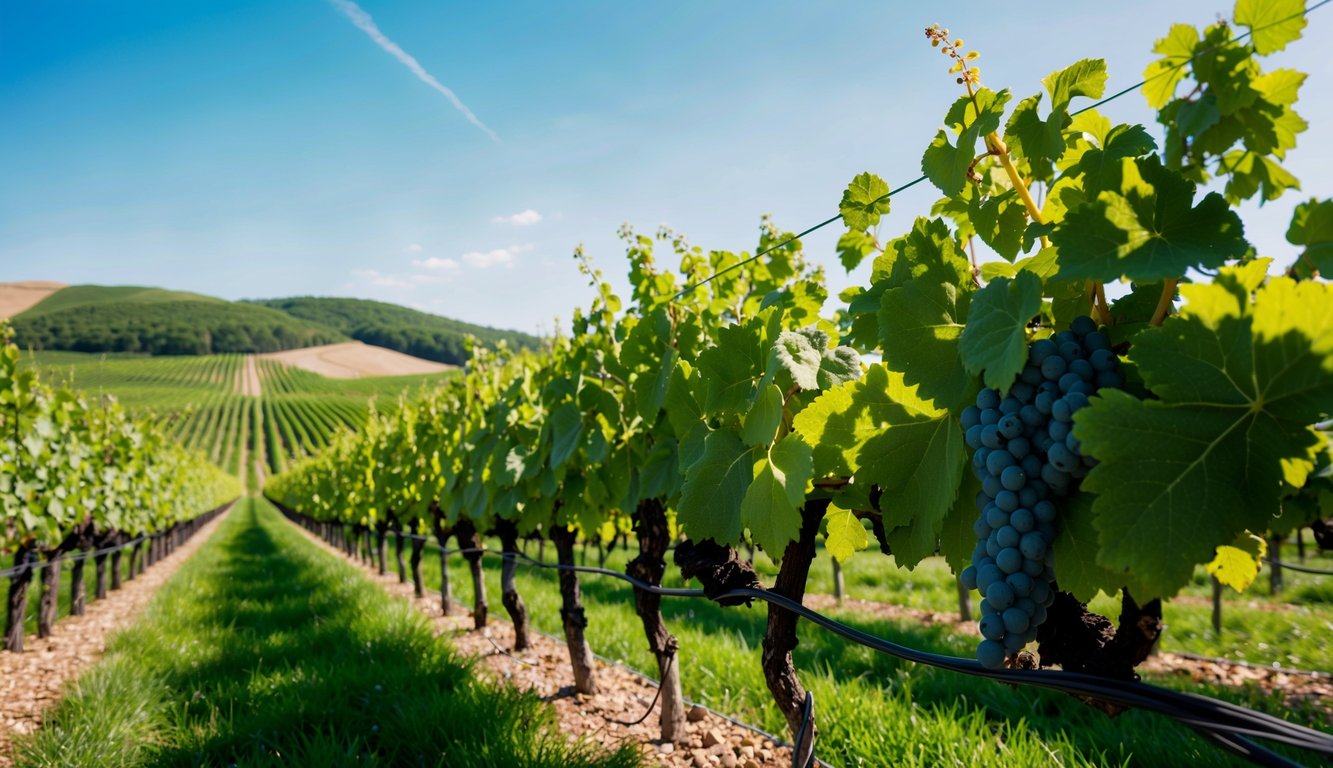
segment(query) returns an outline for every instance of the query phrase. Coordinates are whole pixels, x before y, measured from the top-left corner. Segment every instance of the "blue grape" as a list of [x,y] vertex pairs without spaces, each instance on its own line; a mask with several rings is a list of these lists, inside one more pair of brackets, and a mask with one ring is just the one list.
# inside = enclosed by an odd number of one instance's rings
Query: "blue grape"
[[1007,525],[996,530],[995,535],[997,543],[1003,548],[1019,546],[1022,536],[1012,525]]
[[1084,336],[1097,331],[1097,326],[1094,320],[1087,316],[1078,316],[1070,323],[1070,330],[1079,336]]
[[1067,369],[1067,362],[1062,356],[1054,355],[1045,359],[1041,365],[1041,370],[1044,377],[1050,381],[1058,381],[1061,376],[1064,375]]
[[[1031,531],[1037,523],[1033,512],[1027,508],[1020,507],[1010,514],[1008,523],[1020,533],[1025,533]],[[985,518],[979,518],[979,522],[986,522]],[[985,534],[977,534],[979,538]]]
[[997,424],[998,429],[1001,435],[1007,440],[1019,437],[1024,432],[1024,423],[1016,411],[1003,416]]
[[996,613],[988,613],[982,617],[979,623],[979,628],[983,637],[988,640],[999,640],[1003,638],[1004,634],[1004,626],[1003,621],[1000,615]]
[[977,407],[983,410],[998,408],[1000,401],[1000,396],[997,390],[989,388],[984,388],[978,392],[976,400]]
[[1020,635],[1027,630],[1030,622],[1030,617],[1028,613],[1016,607],[1012,607],[1004,610],[1002,616],[1004,627],[1007,634],[1011,633]]
[[1005,581],[997,581],[989,585],[986,592],[986,599],[992,607],[998,611],[1002,611],[1008,608],[1014,604],[1016,596],[1012,587]]
[[[969,565],[960,573],[959,578],[965,589],[970,590],[976,589],[977,583],[976,584],[977,570],[976,565]],[[1030,593],[1025,592],[1024,596]]]
[[1008,574],[1014,573],[1022,567],[1023,561],[1023,557],[1019,549],[1012,547],[1001,549],[995,556],[997,566],[1003,573]]
[[1006,653],[1006,646],[997,640],[985,639],[979,643],[977,650],[977,658],[983,667],[990,669],[997,669],[1003,666]]
[[1021,467],[1011,465],[1003,469],[999,478],[1004,489],[1015,492],[1021,491],[1026,484],[1027,478]]

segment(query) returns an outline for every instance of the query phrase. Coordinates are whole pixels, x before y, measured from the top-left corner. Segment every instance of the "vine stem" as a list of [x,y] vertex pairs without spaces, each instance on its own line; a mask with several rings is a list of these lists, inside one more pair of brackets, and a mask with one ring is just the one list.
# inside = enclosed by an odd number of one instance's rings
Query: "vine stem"
[[[1026,183],[1022,178],[1006,146],[997,133],[993,132],[986,136],[986,142],[990,149],[997,154],[1006,172],[1013,187],[1024,203],[1031,219],[1038,224],[1044,224],[1044,218]],[[1049,238],[1044,235],[1040,238],[1043,249],[1050,246]]]
[[1160,326],[1170,310],[1178,280],[1173,278],[1164,281],[1161,295],[1151,321],[1151,325],[1156,326]]

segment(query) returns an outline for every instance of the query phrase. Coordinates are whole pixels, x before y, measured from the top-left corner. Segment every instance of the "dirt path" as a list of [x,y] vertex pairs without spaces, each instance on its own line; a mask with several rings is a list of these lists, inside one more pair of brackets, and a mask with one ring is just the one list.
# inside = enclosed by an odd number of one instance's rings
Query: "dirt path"
[[238,372],[236,387],[241,394],[247,396],[258,397],[262,396],[262,387],[257,367],[255,354],[246,355],[242,366]]
[[[389,593],[407,600],[432,619],[438,633],[447,636],[462,653],[477,657],[479,665],[491,678],[537,692],[556,709],[563,730],[573,738],[584,736],[611,747],[628,740],[640,743],[649,764],[678,768],[762,768],[791,766],[791,750],[699,707],[689,711],[685,744],[659,744],[656,713],[633,727],[619,722],[639,719],[653,702],[657,686],[624,666],[597,661],[598,682],[604,692],[591,697],[573,693],[568,651],[563,642],[533,632],[530,650],[512,656],[507,651],[513,645],[513,624],[495,615],[486,629],[476,631],[465,606],[450,616],[442,616],[438,591],[415,599],[411,583],[399,583],[395,572],[381,577],[376,568],[352,561]],[[301,528],[310,540],[341,559],[347,559],[344,553]]]
[[28,733],[39,727],[44,711],[56,704],[66,685],[99,660],[111,635],[135,621],[161,586],[171,578],[183,563],[207,541],[228,513],[224,513],[209,523],[168,557],[160,561],[104,599],[88,603],[85,615],[65,617],[56,624],[54,636],[46,639],[30,637],[25,640],[27,650],[21,654],[0,651],[0,768],[11,766],[10,741],[14,735]]

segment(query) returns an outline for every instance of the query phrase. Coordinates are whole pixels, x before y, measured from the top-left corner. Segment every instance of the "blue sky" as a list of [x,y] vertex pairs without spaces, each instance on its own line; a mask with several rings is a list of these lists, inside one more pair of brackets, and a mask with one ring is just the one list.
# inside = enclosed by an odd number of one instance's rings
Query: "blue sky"
[[[3,1],[0,16],[0,281],[42,278],[84,283],[161,285],[233,298],[310,294],[376,297],[479,323],[533,330],[549,327],[591,296],[569,255],[580,242],[610,275],[624,272],[616,230],[625,221],[648,233],[665,222],[706,248],[751,249],[761,213],[795,231],[829,216],[851,176],[870,169],[895,184],[918,176],[920,156],[957,91],[941,57],[928,47],[921,29],[938,20],[981,52],[985,84],[1030,95],[1046,73],[1086,56],[1107,58],[1113,90],[1136,81],[1170,22],[1205,23],[1231,10],[1220,2],[1035,2],[926,4],[901,2],[445,3],[426,0],[362,0],[359,5],[383,34],[465,104],[500,140],[495,141],[330,0],[63,2]],[[1264,253],[1290,258],[1281,238],[1293,206],[1304,197],[1333,195],[1332,104],[1314,96],[1332,92],[1331,10],[1313,15],[1304,40],[1268,63],[1310,72],[1298,109],[1311,125],[1289,163],[1305,189],[1246,216],[1248,235]],[[927,184],[898,197],[882,234],[901,231],[938,196]],[[844,275],[833,254],[836,226],[807,239],[807,252],[827,264],[834,290],[865,280],[863,272]],[[1106,108],[1116,122],[1150,121],[1142,96],[1134,93]]]

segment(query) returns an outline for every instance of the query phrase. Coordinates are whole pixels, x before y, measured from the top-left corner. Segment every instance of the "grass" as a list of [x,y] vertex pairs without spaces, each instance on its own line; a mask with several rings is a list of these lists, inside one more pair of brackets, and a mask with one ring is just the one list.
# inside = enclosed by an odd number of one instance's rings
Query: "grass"
[[633,766],[639,758],[627,748],[610,754],[585,743],[571,744],[559,729],[552,711],[533,695],[480,682],[444,642],[434,637],[427,619],[400,601],[392,600],[348,564],[314,547],[264,503],[246,500],[230,515],[216,535],[174,576],[136,625],[112,638],[105,659],[81,677],[40,730],[16,743],[16,766],[383,766]]
[[[1008,686],[889,659],[802,622],[795,659],[803,681],[815,695],[820,729],[819,756],[835,765],[1177,765],[1182,764],[1243,765],[1183,727],[1155,715],[1133,711],[1112,719],[1063,695]],[[699,600],[666,600],[663,614],[682,645],[682,681],[687,696],[775,733],[785,733],[783,720],[769,698],[759,665],[766,611],[763,607],[727,609]],[[655,663],[646,650],[628,586],[613,579],[587,576],[582,581],[590,623],[587,636],[595,651],[640,670],[655,670]],[[847,576],[850,594],[939,610],[956,610],[957,595],[942,563],[929,564],[913,575],[892,567],[888,558],[872,555],[852,560]],[[954,633],[949,626],[883,620],[851,611],[836,611],[835,616],[853,626],[913,647],[960,656],[971,656],[976,638]],[[559,595],[554,572],[520,568],[519,585],[537,630],[559,636]],[[1308,725],[1319,716],[1312,708],[1289,709],[1254,689],[1223,689],[1170,679],[1159,683],[1227,699]],[[463,560],[453,557],[450,568],[455,597],[470,604],[472,586]],[[497,560],[486,559],[488,594],[493,615],[501,616]],[[826,560],[821,560],[810,584],[813,592],[832,588]],[[429,584],[438,584],[438,557],[423,558]],[[1284,635],[1281,626],[1256,628],[1278,644]],[[610,555],[606,566],[623,569],[624,552]],[[679,585],[678,575],[669,569],[668,583]]]

